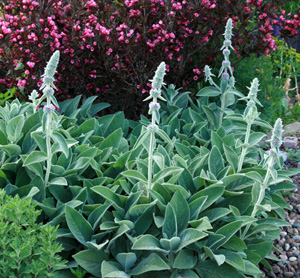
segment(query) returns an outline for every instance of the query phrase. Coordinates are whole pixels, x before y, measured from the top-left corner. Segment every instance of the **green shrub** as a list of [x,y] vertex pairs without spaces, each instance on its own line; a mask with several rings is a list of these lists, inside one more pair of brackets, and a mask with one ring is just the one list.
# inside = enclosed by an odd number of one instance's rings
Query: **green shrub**
[[41,212],[35,209],[36,205],[31,204],[31,198],[21,199],[17,194],[15,197],[7,196],[4,190],[0,190],[0,267],[1,277],[7,278],[20,277],[58,277],[57,271],[64,268],[64,262],[58,254],[62,249],[62,245],[56,242],[57,235],[56,234],[57,228],[48,225],[36,224],[37,219]]
[[[260,82],[260,91],[258,94],[258,98],[263,105],[259,110],[262,114],[263,118],[268,120],[270,123],[274,123],[278,117],[281,117],[285,123],[289,123],[289,118],[291,114],[295,114],[297,108],[294,107],[295,99],[297,96],[297,91],[295,91],[296,84],[296,80],[298,77],[300,56],[293,48],[289,47],[281,40],[275,40],[278,47],[276,50],[266,57],[258,57],[252,53],[249,57],[242,60],[237,59],[234,63],[236,81],[237,83],[237,88],[244,93],[246,92],[246,88],[245,84],[249,84],[256,76]],[[289,89],[291,89],[287,94],[285,85],[288,79],[290,79]]]

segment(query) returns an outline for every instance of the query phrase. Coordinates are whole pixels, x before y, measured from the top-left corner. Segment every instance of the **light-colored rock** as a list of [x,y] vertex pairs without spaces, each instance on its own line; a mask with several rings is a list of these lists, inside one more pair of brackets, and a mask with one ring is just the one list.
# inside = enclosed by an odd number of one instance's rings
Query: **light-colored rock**
[[289,148],[296,148],[298,144],[298,138],[296,137],[286,136],[288,137],[284,137],[283,140],[283,146]]
[[297,258],[294,256],[290,257],[289,256],[289,260],[290,262],[297,261]]
[[[282,137],[288,136],[292,136],[296,134],[294,133],[300,133],[300,122],[296,122],[287,125],[283,127],[283,132]],[[272,133],[272,131],[270,131],[266,134],[267,136],[262,139],[260,143],[260,145],[263,145],[266,141],[271,139]]]
[[296,122],[294,123],[289,124],[285,126],[284,125],[283,131],[284,129],[283,133],[283,137],[286,136],[290,136],[295,133],[300,132],[300,122]]

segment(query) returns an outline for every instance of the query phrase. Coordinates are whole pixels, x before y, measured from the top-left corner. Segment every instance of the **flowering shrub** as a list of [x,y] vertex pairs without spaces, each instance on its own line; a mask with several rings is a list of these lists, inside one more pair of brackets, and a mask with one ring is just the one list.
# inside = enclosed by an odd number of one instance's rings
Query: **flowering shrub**
[[[116,102],[115,94],[118,93],[118,102],[115,109],[122,109],[130,103],[132,109],[143,93],[148,93],[152,86],[148,81],[160,61],[165,60],[167,72],[172,68],[172,76],[167,76],[167,81],[183,87],[201,77],[203,65],[212,63],[221,44],[219,38],[223,31],[224,24],[229,16],[233,18],[233,24],[237,30],[237,35],[233,38],[236,52],[243,56],[252,52],[268,53],[277,46],[271,36],[272,24],[277,19],[276,0],[272,1],[253,0],[243,1],[232,0],[222,1],[210,0],[194,1],[162,1],[158,0],[144,1],[104,1],[52,0],[48,1],[34,0],[12,0],[9,4],[3,6],[4,17],[0,19],[0,69],[4,74],[8,69],[11,73],[0,81],[8,87],[17,86],[24,89],[24,96],[31,91],[37,81],[42,85],[42,80],[35,79],[43,73],[42,66],[55,50],[61,50],[61,63],[58,70],[58,85],[60,98],[65,99],[80,93],[87,95],[101,94],[101,98],[111,102]],[[16,71],[12,70],[19,62],[23,63],[24,68]],[[299,28],[299,22],[294,22],[294,29]],[[208,42],[215,47],[205,47]]]
[[[300,24],[300,11],[298,14],[294,14],[288,13],[283,9],[279,14],[277,19],[272,20],[272,23],[277,25],[274,29],[273,34],[274,32],[274,35],[285,39],[285,41],[289,42],[294,48],[299,50],[300,48],[299,40],[300,36],[299,28]],[[295,8],[297,7],[295,3]],[[299,3],[298,6],[300,5]]]
[[[295,186],[287,182],[291,175],[299,174],[299,169],[281,170],[284,161],[279,157],[279,148],[282,142],[282,122],[278,118],[272,132],[269,153],[256,146],[266,134],[252,130],[252,125],[272,128],[268,123],[260,119],[256,105],[260,105],[257,96],[259,85],[257,78],[253,80],[247,97],[234,89],[235,81],[229,59],[233,24],[230,18],[226,25],[225,38],[222,50],[224,57],[218,78],[211,73],[209,65],[205,67],[206,80],[211,84],[198,92],[199,99],[186,110],[188,93],[179,94],[173,85],[165,91],[162,87],[166,71],[166,62],[161,63],[152,80],[152,88],[148,97],[151,120],[142,115],[140,122],[128,121],[121,112],[101,117],[93,117],[97,112],[107,106],[100,103],[92,105],[95,97],[87,98],[78,109],[79,97],[60,102],[58,112],[50,105],[56,105],[54,90],[55,73],[60,51],[55,51],[46,67],[42,86],[43,96],[37,100],[37,91],[31,92],[30,103],[15,100],[0,108],[0,155],[1,171],[0,188],[4,188],[7,195],[18,195],[29,202],[31,198],[43,212],[39,220],[54,226],[59,226],[57,239],[64,249],[61,255],[68,260],[68,264],[54,277],[86,277],[109,278],[113,277],[136,278],[154,277],[167,278],[184,277],[195,278],[262,277],[258,264],[269,265],[266,259],[274,259],[278,251],[271,246],[281,231],[280,226],[286,226],[284,208],[288,208],[283,196],[289,190],[294,190]],[[19,246],[17,237],[8,243],[0,234],[1,246],[12,248],[10,259],[17,261],[8,267],[17,269],[18,277],[25,277],[19,268],[20,256],[29,255],[27,245]],[[243,114],[234,111],[238,97],[248,105]],[[15,215],[28,210],[16,205]],[[0,205],[0,231],[8,229],[1,222],[1,209]],[[25,265],[35,270],[36,264],[30,262]],[[47,277],[35,271],[36,277]],[[59,270],[59,264],[50,268]],[[46,251],[54,250],[52,244]],[[41,104],[45,109],[36,109]],[[2,263],[0,251],[0,269]],[[216,102],[208,100],[217,98]],[[15,277],[10,274],[5,277]]]

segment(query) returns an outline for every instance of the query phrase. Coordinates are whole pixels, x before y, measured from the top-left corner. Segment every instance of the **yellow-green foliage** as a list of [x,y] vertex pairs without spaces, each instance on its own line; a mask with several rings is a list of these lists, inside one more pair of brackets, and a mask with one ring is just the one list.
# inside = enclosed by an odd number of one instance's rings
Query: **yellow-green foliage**
[[31,204],[30,198],[20,199],[19,195],[14,197],[5,195],[5,190],[0,190],[0,269],[1,277],[5,278],[20,277],[57,277],[56,271],[64,267],[61,257],[56,254],[62,250],[61,245],[56,240],[56,228],[48,224],[44,225],[36,223],[37,218],[40,214],[40,211],[35,210],[35,205]]

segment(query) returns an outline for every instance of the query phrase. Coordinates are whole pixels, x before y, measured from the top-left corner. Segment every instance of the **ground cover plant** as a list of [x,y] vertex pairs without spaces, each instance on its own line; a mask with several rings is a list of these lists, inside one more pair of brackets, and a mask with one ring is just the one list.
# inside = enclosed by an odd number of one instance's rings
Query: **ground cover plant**
[[[261,277],[258,263],[269,266],[267,259],[272,259],[273,243],[281,231],[279,227],[288,225],[284,220],[284,209],[289,209],[282,195],[294,188],[289,176],[300,172],[296,169],[281,170],[283,162],[278,154],[281,143],[282,123],[279,118],[273,127],[261,119],[256,107],[261,104],[257,98],[260,83],[256,78],[251,82],[248,95],[244,95],[235,89],[235,81],[229,58],[233,51],[232,36],[233,21],[229,19],[227,23],[222,48],[223,60],[218,77],[214,76],[209,66],[205,66],[205,76],[210,86],[200,89],[196,103],[191,101],[188,91],[180,95],[173,85],[165,86],[166,63],[162,62],[150,82],[152,89],[148,97],[150,118],[142,116],[140,122],[125,119],[124,113],[119,112],[101,117],[95,117],[96,113],[110,105],[103,103],[94,104],[95,97],[87,98],[79,106],[80,96],[58,103],[55,96],[55,74],[60,55],[58,51],[54,52],[44,71],[41,98],[35,90],[30,95],[31,102],[23,103],[15,100],[0,108],[0,156],[1,166],[0,184],[8,195],[18,195],[22,198],[32,197],[32,201],[43,211],[39,220],[57,226],[58,240],[64,248],[60,255],[69,262],[59,273],[59,277],[81,277],[86,276],[135,278],[154,277],[256,277]],[[265,152],[256,146],[266,134],[253,131],[253,126],[262,126],[273,131],[269,151]],[[241,101],[246,101],[246,109],[240,114],[235,106]]]
[[[35,87],[42,84],[40,77],[43,72],[44,65],[54,50],[61,50],[61,59],[57,79],[58,91],[56,96],[61,100],[81,94],[88,96],[100,94],[101,101],[114,102],[114,111],[124,110],[131,118],[138,119],[141,110],[145,115],[146,106],[141,107],[142,93],[149,93],[151,84],[148,80],[152,77],[160,61],[165,60],[167,72],[171,69],[172,73],[166,76],[168,82],[186,88],[203,79],[203,68],[205,64],[213,66],[217,51],[222,43],[220,37],[223,31],[223,23],[232,16],[237,33],[233,39],[235,49],[243,58],[251,53],[266,54],[277,47],[272,35],[273,26],[281,26],[281,37],[295,36],[299,30],[299,15],[284,15],[278,10],[281,0],[265,1],[258,0],[252,1],[159,1],[96,1],[92,0],[78,1],[61,0],[41,1],[31,1],[13,0],[2,6],[3,16],[0,20],[0,33],[1,47],[0,51],[1,81],[5,87],[17,87],[15,94],[20,98],[26,98]],[[17,70],[13,70],[19,63],[23,64]],[[78,73],[74,78],[73,74],[74,70]]]
[[45,225],[37,224],[36,221],[41,212],[36,210],[36,206],[32,204],[30,194],[25,199],[21,199],[17,194],[15,197],[7,196],[4,190],[0,189],[0,246],[0,266],[1,276],[5,278],[12,277],[58,277],[58,270],[63,269],[65,263],[58,254],[62,250],[62,246],[56,242],[57,235],[56,234],[57,227],[53,227],[49,224]]

